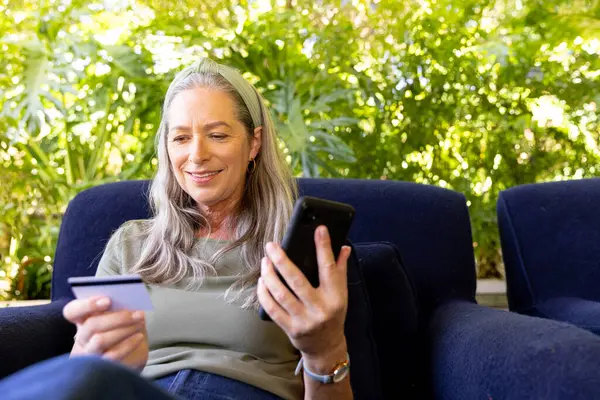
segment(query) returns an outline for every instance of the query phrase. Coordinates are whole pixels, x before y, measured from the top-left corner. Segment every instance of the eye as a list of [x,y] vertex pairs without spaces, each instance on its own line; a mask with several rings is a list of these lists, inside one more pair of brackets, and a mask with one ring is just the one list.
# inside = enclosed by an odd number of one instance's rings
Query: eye
[[181,136],[177,136],[171,140],[174,142],[180,143],[186,140],[187,140],[187,136],[183,135],[179,135]]
[[227,136],[228,135],[217,133],[212,133],[214,134],[210,134],[210,138],[218,140],[222,140],[226,138]]

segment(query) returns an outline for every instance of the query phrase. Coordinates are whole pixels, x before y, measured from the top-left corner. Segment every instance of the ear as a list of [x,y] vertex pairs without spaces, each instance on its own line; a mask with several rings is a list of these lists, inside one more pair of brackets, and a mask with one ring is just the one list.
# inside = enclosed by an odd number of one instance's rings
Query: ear
[[262,126],[261,126],[254,129],[254,135],[251,140],[250,147],[250,159],[255,159],[259,152],[261,147],[262,141]]

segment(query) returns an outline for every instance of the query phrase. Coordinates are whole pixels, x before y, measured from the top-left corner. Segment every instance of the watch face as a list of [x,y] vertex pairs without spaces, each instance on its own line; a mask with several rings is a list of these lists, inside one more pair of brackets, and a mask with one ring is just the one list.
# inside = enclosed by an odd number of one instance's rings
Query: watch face
[[346,378],[349,372],[349,366],[347,365],[336,370],[333,375],[333,382],[337,383],[341,381],[345,378]]

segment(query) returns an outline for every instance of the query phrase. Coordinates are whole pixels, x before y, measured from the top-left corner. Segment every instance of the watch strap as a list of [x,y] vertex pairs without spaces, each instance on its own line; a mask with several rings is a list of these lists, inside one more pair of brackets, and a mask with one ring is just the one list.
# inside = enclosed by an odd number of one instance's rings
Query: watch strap
[[345,369],[349,369],[350,363],[350,358],[348,353],[346,353],[346,361],[342,363],[336,364],[336,368],[338,365],[345,364],[340,367],[335,369],[331,374],[325,375],[321,375],[311,371],[305,367],[303,362],[303,358],[300,359],[295,371],[295,375],[297,375],[303,370],[311,378],[324,384],[329,384],[334,383],[335,376],[337,371],[343,368]]

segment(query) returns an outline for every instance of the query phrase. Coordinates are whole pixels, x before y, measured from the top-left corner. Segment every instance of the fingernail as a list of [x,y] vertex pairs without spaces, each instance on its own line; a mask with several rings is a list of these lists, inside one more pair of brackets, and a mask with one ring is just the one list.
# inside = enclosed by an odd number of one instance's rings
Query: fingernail
[[268,252],[273,253],[277,251],[278,250],[278,246],[274,243],[272,242],[268,242],[266,246]]
[[266,261],[267,257],[263,257],[261,260],[261,272],[262,274],[266,266]]
[[96,305],[103,308],[108,306],[109,304],[110,306],[110,299],[106,298],[102,298],[96,302]]
[[327,231],[327,230],[326,226],[320,226],[319,229],[319,234],[321,239],[326,239]]
[[140,321],[144,319],[144,313],[141,311],[137,311],[132,314],[132,319],[136,321]]

